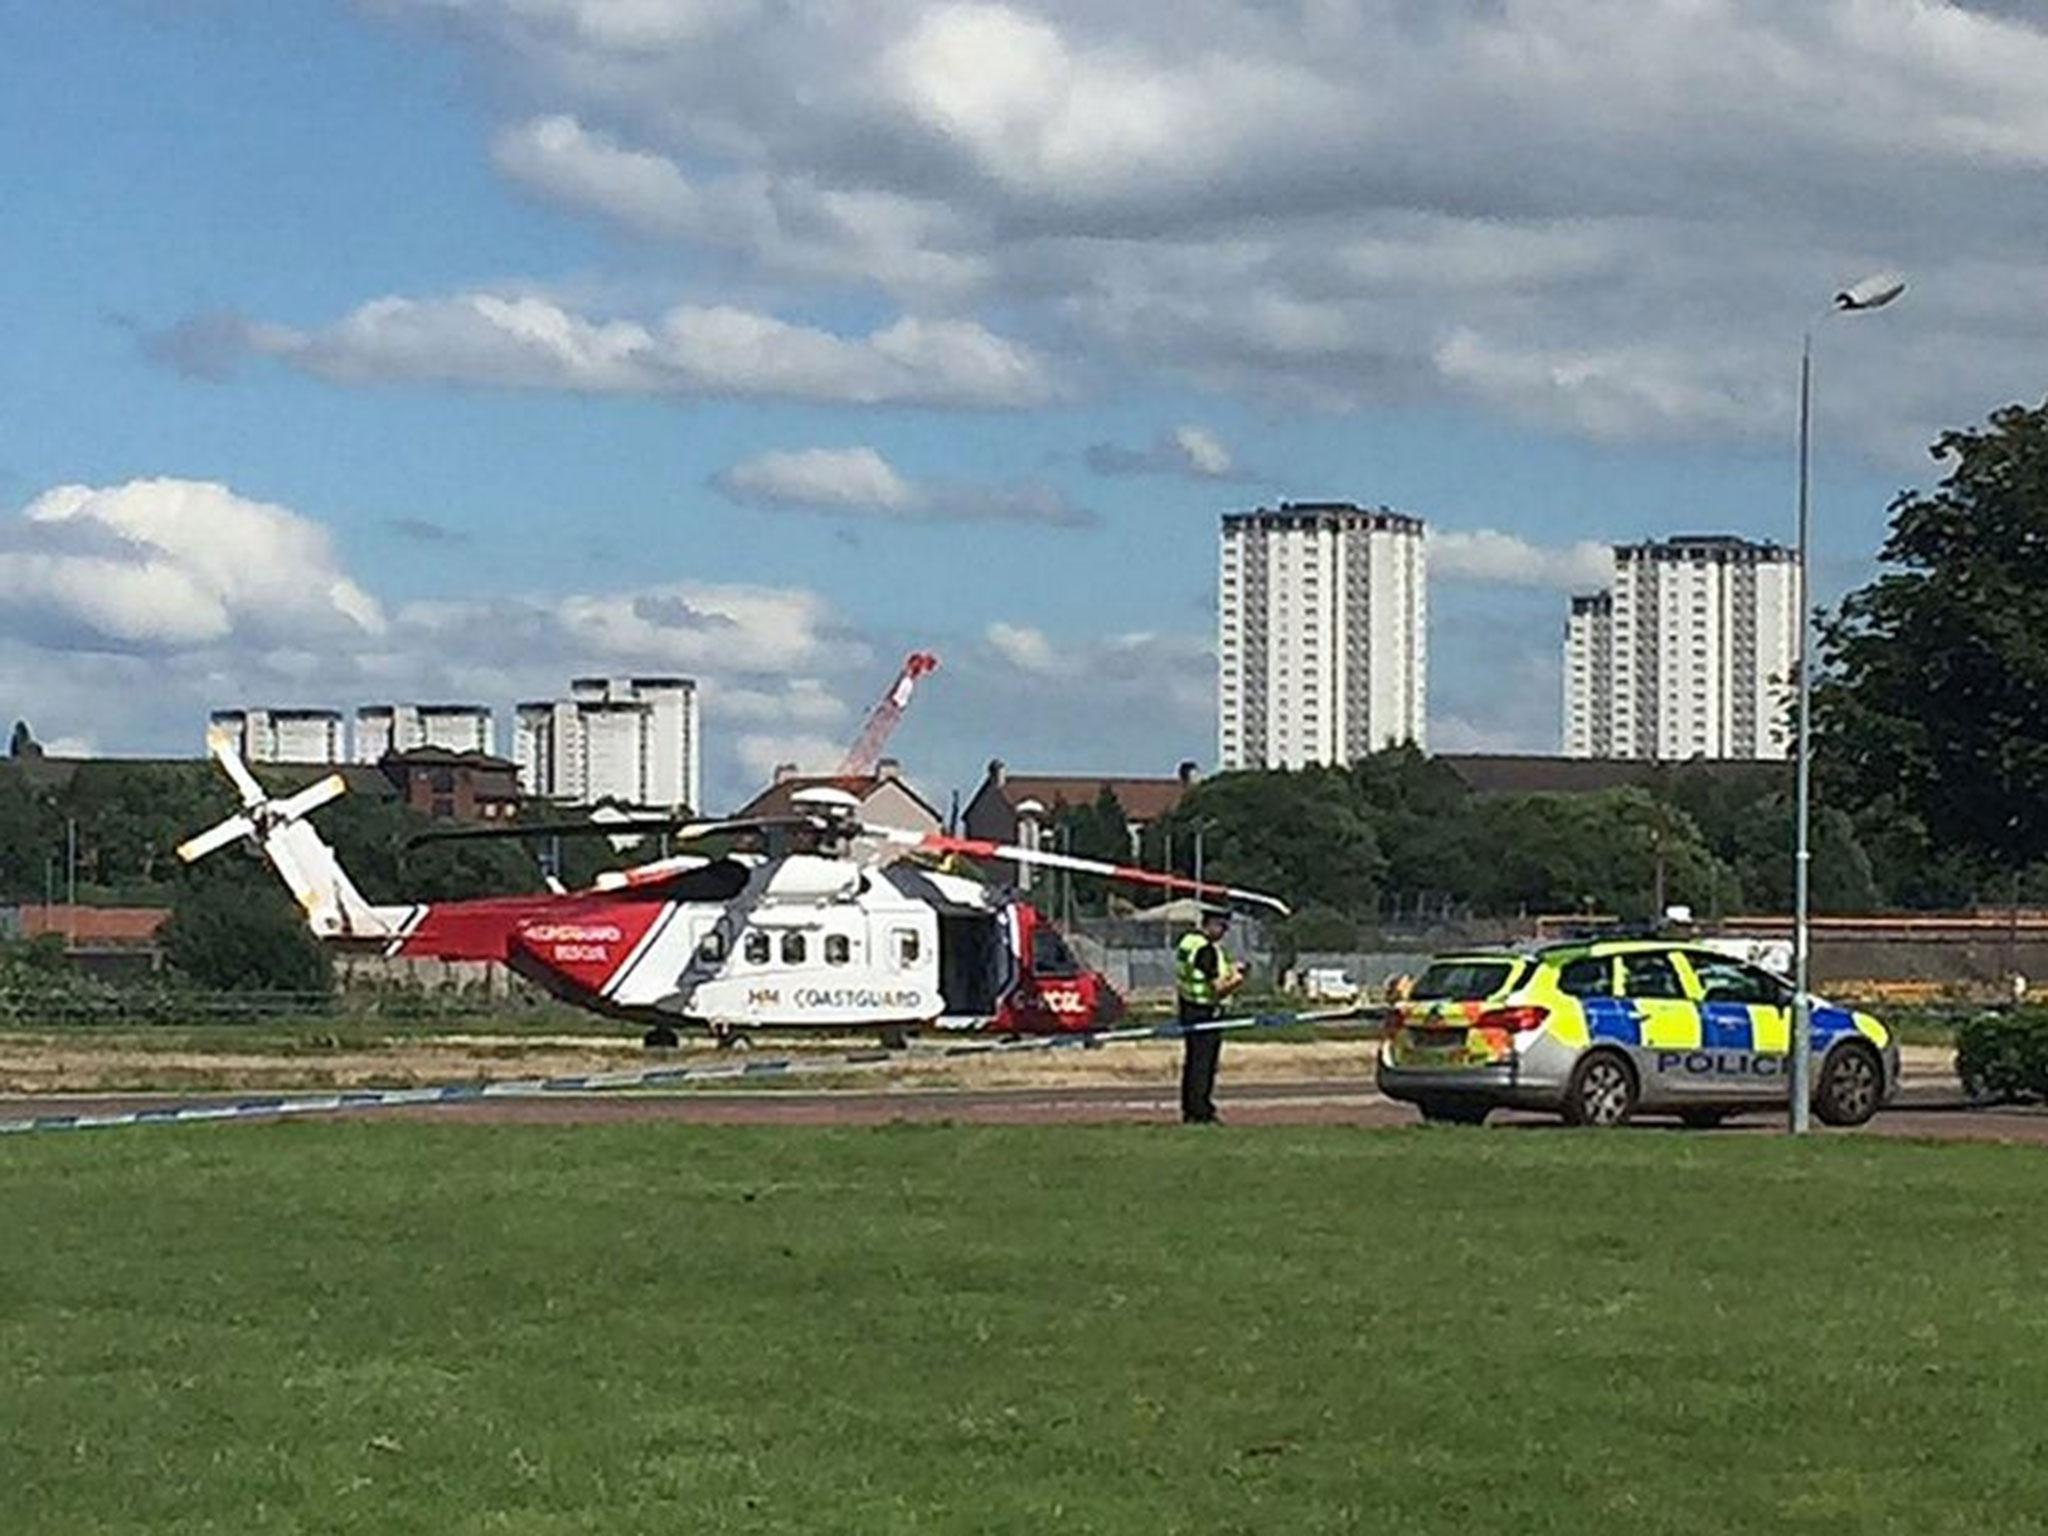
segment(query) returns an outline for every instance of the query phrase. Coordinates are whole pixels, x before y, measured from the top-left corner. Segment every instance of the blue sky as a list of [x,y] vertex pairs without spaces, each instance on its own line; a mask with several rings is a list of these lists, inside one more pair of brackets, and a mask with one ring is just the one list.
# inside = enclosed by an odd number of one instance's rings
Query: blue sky
[[986,756],[1047,768],[1143,771],[1212,755],[1209,655],[1216,514],[1284,496],[1394,504],[1452,535],[1498,532],[1490,558],[1440,542],[1433,595],[1432,739],[1441,748],[1553,749],[1558,626],[1585,544],[1693,529],[1789,536],[1796,338],[1836,285],[1878,266],[1908,270],[1915,287],[1894,312],[1822,330],[1818,498],[1823,596],[1867,576],[1891,494],[1926,479],[1932,432],[2042,392],[2048,267],[2025,213],[2048,145],[2048,36],[1997,7],[1830,0],[1787,18],[1763,3],[1630,5],[1629,44],[1607,50],[1607,0],[1410,4],[770,4],[749,0],[0,0],[0,181],[11,235],[0,297],[0,642],[12,699],[44,737],[109,751],[191,750],[208,706],[462,696],[504,707],[588,668],[700,672],[715,794],[737,799],[773,760],[830,756],[913,643],[946,658],[898,742],[928,790],[970,786]]

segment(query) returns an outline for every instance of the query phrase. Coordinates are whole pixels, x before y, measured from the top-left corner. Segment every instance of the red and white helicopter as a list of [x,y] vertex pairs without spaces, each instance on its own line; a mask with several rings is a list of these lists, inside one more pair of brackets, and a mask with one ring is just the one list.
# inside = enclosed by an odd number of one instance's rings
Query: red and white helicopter
[[[665,832],[672,842],[751,837],[759,851],[675,856],[602,875],[586,890],[399,906],[365,900],[307,817],[346,789],[338,774],[282,799],[268,796],[226,738],[215,736],[209,748],[240,793],[243,810],[178,847],[186,863],[237,841],[254,844],[288,886],[320,939],[394,956],[501,962],[567,1001],[645,1026],[648,1046],[674,1046],[680,1029],[702,1028],[723,1041],[753,1030],[874,1031],[893,1041],[925,1028],[1018,1034],[1089,1030],[1119,1018],[1123,1002],[1104,977],[1080,964],[1051,923],[1012,893],[927,862],[954,858],[1037,865],[1287,913],[1285,902],[1263,894],[1138,868],[982,840],[864,825],[853,795],[828,787],[801,792],[789,817],[688,822],[656,817],[577,825],[577,832]],[[509,827],[447,836],[530,836],[548,829]]]

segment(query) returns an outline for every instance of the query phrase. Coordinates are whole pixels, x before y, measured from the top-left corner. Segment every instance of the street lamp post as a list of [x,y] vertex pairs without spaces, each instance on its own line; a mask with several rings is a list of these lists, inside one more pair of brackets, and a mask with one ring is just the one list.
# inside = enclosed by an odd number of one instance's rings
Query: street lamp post
[[[1037,798],[1027,798],[1016,805],[1015,810],[1019,825],[1019,843],[1034,852],[1043,848],[1044,821],[1048,810]],[[1033,888],[1033,866],[1027,862],[1018,867],[1019,889],[1028,892]]]
[[1203,817],[1194,822],[1194,859],[1193,878],[1197,885],[1203,884],[1205,871],[1204,856],[1204,842],[1206,831],[1217,824],[1214,818]]
[[[1802,337],[1799,402],[1796,587],[1799,606],[1795,661],[1798,682],[1796,727],[1794,1001],[1790,1032],[1789,1131],[1796,1136],[1810,1131],[1811,1091],[1810,886],[1812,633],[1813,612],[1810,597],[1810,459],[1813,332],[1809,325]],[[1905,280],[1891,274],[1868,277],[1835,295],[1836,312],[1858,312],[1885,307],[1904,293]]]

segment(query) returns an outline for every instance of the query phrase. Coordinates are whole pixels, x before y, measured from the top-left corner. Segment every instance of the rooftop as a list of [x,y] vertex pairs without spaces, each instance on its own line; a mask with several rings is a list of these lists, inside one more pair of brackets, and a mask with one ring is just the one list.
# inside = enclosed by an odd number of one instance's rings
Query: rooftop
[[1619,543],[1614,546],[1617,557],[1623,559],[1678,560],[1695,558],[1722,561],[1790,561],[1794,552],[1786,546],[1767,540],[1754,540],[1734,534],[1681,534],[1658,540]]
[[486,752],[467,750],[459,751],[431,745],[422,745],[410,749],[385,753],[380,765],[440,767],[460,767],[483,771],[516,772],[517,765],[511,761]]
[[808,775],[785,773],[733,813],[734,818],[769,817],[790,815],[796,811],[794,797],[803,792],[822,788],[843,790],[864,802],[884,785],[894,784],[939,822],[944,818],[900,773],[892,771],[866,775]]
[[1422,518],[1385,507],[1369,508],[1342,501],[1281,501],[1277,507],[1223,513],[1224,528],[1251,526],[1270,527],[1299,527],[1360,525],[1393,531],[1420,533],[1426,528]]
[[1109,788],[1131,820],[1150,823],[1171,812],[1197,780],[1194,763],[1187,763],[1173,776],[1140,776],[1105,774],[1037,774],[1012,772],[1000,761],[990,763],[989,776],[1012,808],[1028,800],[1036,800],[1051,810],[1063,805],[1076,808],[1094,803],[1104,788]]

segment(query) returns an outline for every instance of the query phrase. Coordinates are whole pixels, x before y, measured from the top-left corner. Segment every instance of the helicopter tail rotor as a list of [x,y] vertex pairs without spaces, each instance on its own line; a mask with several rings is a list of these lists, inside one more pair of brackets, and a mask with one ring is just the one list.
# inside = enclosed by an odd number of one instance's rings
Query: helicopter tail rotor
[[344,794],[347,786],[339,774],[330,774],[290,796],[269,798],[225,733],[209,733],[208,749],[239,793],[243,809],[178,846],[180,860],[190,864],[231,843],[252,842],[265,856],[298,901],[314,933],[320,937],[383,936],[389,927],[354,886],[331,848],[306,819],[313,811]]

